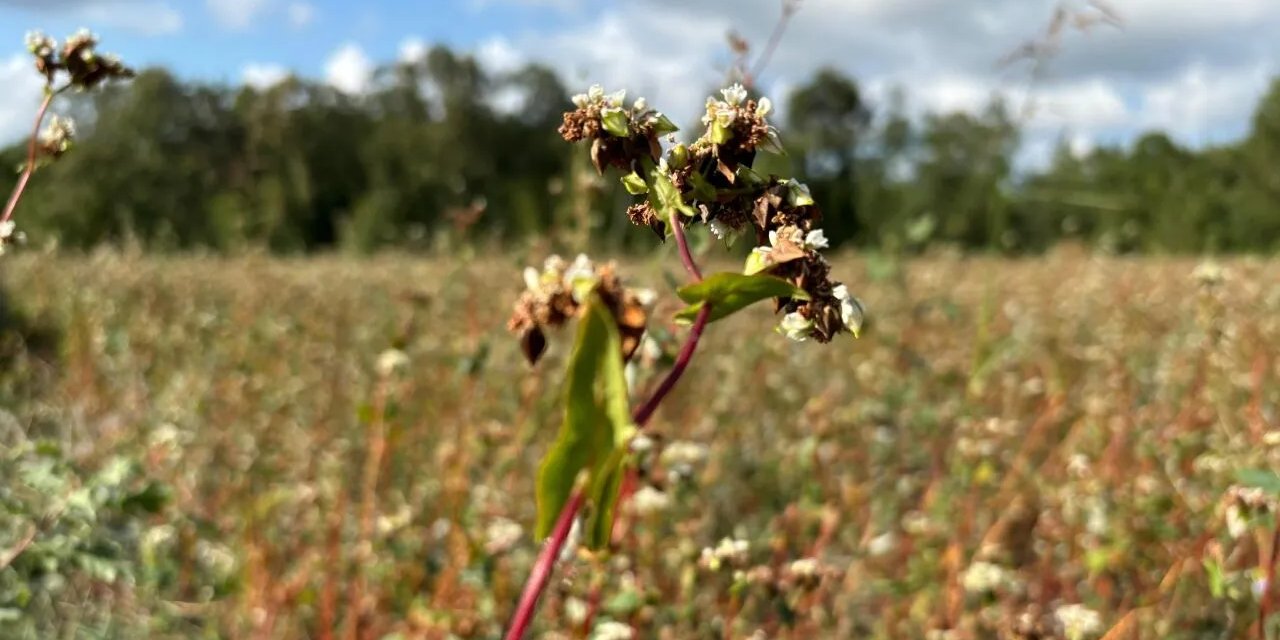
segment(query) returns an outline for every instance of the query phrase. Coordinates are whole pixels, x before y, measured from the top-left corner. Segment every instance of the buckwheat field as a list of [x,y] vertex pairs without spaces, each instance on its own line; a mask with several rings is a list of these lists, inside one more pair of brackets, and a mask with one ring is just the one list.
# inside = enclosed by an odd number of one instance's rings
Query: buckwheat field
[[[821,347],[758,330],[772,319],[767,304],[719,324],[638,445],[648,457],[615,528],[610,553],[567,552],[542,602],[534,637],[718,638],[1241,638],[1255,634],[1271,559],[1280,394],[1280,279],[1275,261],[1103,257],[1063,247],[1036,261],[934,255],[906,261],[845,253],[831,260],[868,306],[862,338]],[[536,553],[532,475],[559,422],[559,384],[571,337],[551,335],[546,359],[530,368],[505,326],[525,267],[545,252],[482,253],[451,258],[161,258],[106,251],[79,258],[23,254],[4,261],[0,360],[0,471],[17,480],[0,489],[5,540],[29,540],[15,559],[0,551],[0,638],[492,638],[502,633]],[[668,258],[627,260],[628,281],[659,293],[648,340],[628,373],[635,397],[653,385],[669,361],[676,300],[668,284],[678,265]]]

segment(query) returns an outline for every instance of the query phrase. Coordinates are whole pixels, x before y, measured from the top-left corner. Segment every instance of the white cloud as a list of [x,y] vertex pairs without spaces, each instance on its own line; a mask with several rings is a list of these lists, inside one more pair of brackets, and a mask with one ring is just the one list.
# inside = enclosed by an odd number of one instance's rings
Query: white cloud
[[488,70],[493,73],[505,73],[517,70],[527,62],[524,53],[518,50],[505,38],[495,37],[484,41],[476,50],[476,56],[479,62]]
[[244,84],[259,90],[263,90],[275,86],[287,78],[290,73],[288,69],[280,65],[265,63],[250,63],[244,67],[241,77]]
[[581,0],[471,0],[471,5],[473,9],[485,9],[495,5],[513,5],[536,8],[551,8],[563,11],[568,11],[576,9],[581,5]]
[[315,20],[316,10],[313,4],[303,1],[298,1],[290,3],[286,10],[288,22],[292,27],[300,29],[310,25]]
[[0,95],[0,145],[8,145],[29,134],[35,113],[40,101],[42,82],[33,67],[31,56],[24,54],[19,54],[6,59],[0,58],[0,85],[6,88]]
[[374,69],[374,64],[360,46],[353,43],[349,43],[342,46],[329,57],[324,66],[325,79],[329,84],[342,91],[351,94],[359,94],[364,92],[369,86]]
[[206,0],[206,6],[218,22],[229,28],[239,30],[245,29],[252,25],[255,18],[256,18],[269,7],[269,0]]
[[1192,144],[1219,142],[1224,133],[1240,133],[1246,128],[1250,116],[1278,70],[1268,64],[1258,64],[1248,67],[1229,69],[1213,69],[1198,64],[1191,66],[1178,76],[1167,81],[1148,84],[1142,89],[1140,127],[1168,129],[1184,141]]
[[400,44],[398,52],[398,58],[401,63],[413,63],[422,59],[428,53],[428,46],[426,42],[417,36],[407,38]]
[[37,15],[91,25],[98,29],[109,28],[118,28],[133,34],[148,36],[166,35],[180,32],[184,25],[183,15],[167,0],[0,0],[0,6],[13,5]]
[[167,35],[180,32],[184,26],[184,19],[181,13],[165,2],[104,2],[83,7],[78,13],[80,19],[87,23],[117,27],[133,33],[149,36]]

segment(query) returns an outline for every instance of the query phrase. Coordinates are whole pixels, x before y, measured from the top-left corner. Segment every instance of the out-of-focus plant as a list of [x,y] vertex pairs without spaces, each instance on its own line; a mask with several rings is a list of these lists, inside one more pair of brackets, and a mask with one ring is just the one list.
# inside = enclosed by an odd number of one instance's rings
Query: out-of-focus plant
[[[535,364],[546,350],[548,332],[577,318],[577,337],[563,387],[564,417],[557,439],[542,461],[537,480],[537,537],[547,539],[534,566],[507,633],[509,640],[523,637],[534,616],[537,602],[569,540],[577,535],[590,550],[608,548],[618,505],[636,454],[630,443],[686,370],[706,326],[758,302],[772,300],[781,319],[775,330],[791,340],[829,342],[845,334],[857,335],[863,323],[863,307],[844,284],[833,280],[821,251],[829,245],[820,225],[821,213],[805,185],[792,178],[757,173],[752,167],[759,151],[783,152],[778,133],[767,120],[773,106],[768,98],[753,98],[745,87],[737,83],[705,101],[704,132],[694,143],[663,147],[663,138],[674,144],[675,125],[641,98],[627,105],[625,91],[609,94],[599,84],[572,99],[576,108],[564,114],[560,133],[569,143],[589,142],[591,162],[599,173],[616,168],[626,191],[637,198],[625,212],[634,224],[648,228],[662,241],[672,237],[690,282],[676,291],[687,306],[676,314],[676,322],[691,326],[672,368],[646,401],[631,410],[624,367],[640,345],[649,313],[649,296],[623,286],[613,264],[598,265],[582,254],[571,264],[553,256],[541,270],[531,267],[525,271],[526,290],[519,299],[508,327],[519,336],[525,356]],[[714,236],[728,243],[748,234],[756,243],[740,272],[721,272],[704,278],[690,251],[685,225],[704,224]]]
[[[26,48],[34,58],[35,69],[45,79],[43,98],[37,110],[29,142],[26,162],[20,167],[20,177],[0,216],[0,254],[8,244],[24,239],[13,220],[14,214],[31,177],[36,170],[60,158],[71,149],[76,133],[74,122],[69,118],[48,114],[56,97],[70,90],[89,91],[109,81],[133,77],[134,72],[115,55],[97,52],[98,38],[88,30],[82,29],[61,43],[41,32],[32,32],[26,35]],[[42,130],[47,115],[49,124]]]

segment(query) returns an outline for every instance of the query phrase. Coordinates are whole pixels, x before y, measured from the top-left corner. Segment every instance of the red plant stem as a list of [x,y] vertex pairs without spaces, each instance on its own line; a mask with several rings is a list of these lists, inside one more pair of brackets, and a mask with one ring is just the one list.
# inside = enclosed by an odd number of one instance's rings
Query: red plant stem
[[674,236],[676,241],[682,263],[695,282],[702,281],[702,275],[693,258],[686,238],[682,222],[679,218],[680,214],[678,212],[671,215]]
[[[585,501],[585,497],[580,490],[576,490],[562,509],[554,527],[538,556],[528,578],[504,640],[522,640],[535,615],[538,601],[550,580],[555,565],[569,536],[574,522]],[[705,327],[709,323],[711,308],[705,304],[698,313],[674,365],[650,398],[633,412],[633,421],[638,428],[643,428],[661,403],[682,376],[691,361]],[[673,230],[682,261],[694,280],[701,280],[701,274],[693,260],[683,229],[683,225],[676,214],[673,218]]]
[[57,92],[46,89],[44,98],[38,110],[28,147],[28,155],[25,167],[7,203],[0,221],[5,223],[11,219],[16,208],[35,168],[36,163],[37,145],[41,124]]
[[1276,582],[1277,561],[1280,553],[1280,522],[1278,522],[1272,536],[1271,553],[1266,572],[1265,584],[1260,599],[1259,638],[1265,639],[1268,619],[1271,613],[1273,594],[1277,593]]

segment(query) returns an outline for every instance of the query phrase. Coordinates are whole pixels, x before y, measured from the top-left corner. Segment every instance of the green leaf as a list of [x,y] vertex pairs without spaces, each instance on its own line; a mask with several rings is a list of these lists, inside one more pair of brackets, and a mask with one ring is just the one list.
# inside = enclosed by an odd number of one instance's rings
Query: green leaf
[[1236,472],[1236,476],[1237,482],[1247,486],[1261,489],[1266,492],[1275,496],[1280,496],[1280,475],[1273,471],[1258,469],[1243,469]]
[[762,274],[748,275],[730,272],[722,272],[713,275],[698,283],[678,289],[677,296],[690,305],[676,315],[678,321],[691,323],[704,304],[712,304],[709,321],[719,320],[762,300],[779,297],[788,297],[803,300],[809,299],[808,293],[784,279]]
[[621,182],[628,193],[632,195],[638,195],[646,193],[649,191],[648,185],[642,177],[636,173],[633,172],[622,177]]
[[655,167],[650,173],[649,187],[651,192],[650,199],[651,204],[666,218],[670,217],[673,211],[678,211],[689,217],[696,215],[696,211],[684,202],[680,192],[668,176]]
[[679,129],[665,114],[657,113],[651,118],[650,123],[654,134],[659,136],[679,131]]
[[691,186],[691,195],[697,200],[708,202],[715,200],[717,195],[715,188],[700,172],[694,171],[689,174],[689,182]]
[[614,136],[622,138],[626,138],[630,136],[630,132],[628,120],[626,113],[622,110],[618,108],[606,108],[601,111],[601,119],[602,125],[607,132]]
[[625,475],[626,447],[621,445],[616,447],[608,459],[594,470],[588,490],[588,499],[593,508],[584,523],[584,540],[589,549],[599,549],[607,546],[610,540],[614,515],[620,492],[622,481]]
[[593,506],[592,521],[588,522],[587,543],[593,545],[607,543],[612,523],[612,511],[616,503],[627,439],[633,434],[630,416],[620,338],[614,319],[599,297],[593,294],[579,326],[576,342],[568,367],[564,389],[564,418],[556,440],[542,462],[538,476],[536,493],[538,511],[536,537],[541,540],[548,535],[578,481],[580,474],[587,473],[588,498]]
[[718,121],[712,124],[710,132],[710,139],[712,143],[718,145],[726,143],[732,139],[732,131],[728,127],[721,125]]

